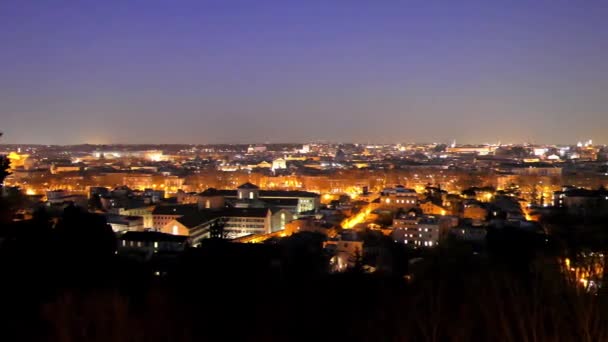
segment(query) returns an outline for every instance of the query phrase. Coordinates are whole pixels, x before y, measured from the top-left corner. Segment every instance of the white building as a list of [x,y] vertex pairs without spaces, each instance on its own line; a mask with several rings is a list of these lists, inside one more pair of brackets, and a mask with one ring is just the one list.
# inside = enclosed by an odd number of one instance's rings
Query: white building
[[449,217],[423,216],[408,215],[403,217],[394,219],[393,224],[393,230],[392,237],[395,241],[422,247],[432,247],[436,246],[447,236],[449,229],[457,223]]
[[272,161],[272,170],[285,169],[287,168],[285,159],[281,158],[279,158]]

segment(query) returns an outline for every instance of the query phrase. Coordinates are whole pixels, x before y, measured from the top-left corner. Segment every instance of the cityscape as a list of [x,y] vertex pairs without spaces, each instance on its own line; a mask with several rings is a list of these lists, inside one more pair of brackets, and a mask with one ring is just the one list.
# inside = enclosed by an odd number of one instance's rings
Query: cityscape
[[362,2],[276,1],[116,1],[90,2],[8,0],[0,6],[0,341],[149,341],[414,341],[433,342],[608,341],[608,169],[607,102],[608,76],[608,7],[601,3],[461,1]]
[[[608,215],[608,149],[589,140],[568,145],[520,145],[398,144],[382,145],[321,143],[226,145],[1,145],[7,170],[3,188],[3,221],[13,228],[3,231],[3,246],[20,237],[18,232],[42,221],[52,232],[75,218],[103,227],[95,238],[113,242],[105,247],[114,262],[126,263],[160,283],[180,274],[183,261],[207,263],[196,253],[213,253],[207,257],[225,257],[226,252],[256,260],[256,267],[275,265],[288,268],[294,257],[271,253],[302,244],[313,250],[297,257],[314,264],[303,274],[319,276],[360,275],[401,279],[404,284],[415,284],[439,254],[465,248],[476,262],[485,262],[496,253],[517,254],[527,247],[545,256],[528,257],[553,263],[547,269],[558,270],[561,278],[572,290],[595,296],[603,289],[605,221]],[[253,245],[264,246],[264,251],[242,247]]]

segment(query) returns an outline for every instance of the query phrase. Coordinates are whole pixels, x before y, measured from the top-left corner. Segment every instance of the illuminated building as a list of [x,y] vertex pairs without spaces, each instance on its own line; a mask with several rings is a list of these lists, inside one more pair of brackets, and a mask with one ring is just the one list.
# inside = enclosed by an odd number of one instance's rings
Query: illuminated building
[[426,201],[421,202],[419,206],[423,213],[427,215],[430,215],[443,216],[447,214],[447,209],[440,205],[433,202],[434,201],[428,200],[424,200]]
[[530,163],[525,165],[513,165],[510,169],[511,172],[518,175],[529,176],[539,176],[558,177],[562,175],[562,168],[549,163]]
[[194,205],[160,205],[156,206],[152,213],[153,221],[153,229],[159,231],[165,227],[168,223],[174,220],[187,215],[193,214],[197,212],[197,207]]
[[138,231],[143,231],[144,227],[144,221],[143,217],[137,216],[110,215],[106,215],[107,222],[112,228],[113,232]]
[[263,153],[267,151],[267,147],[262,145],[257,145],[255,146],[249,146],[247,153],[251,154],[256,153]]
[[[204,239],[210,238],[211,234],[211,230],[214,225],[222,225],[227,239],[233,239],[254,234],[268,234],[272,232],[272,222],[271,224],[272,213],[269,209],[261,208],[228,208],[221,210],[202,210],[168,221],[160,231],[170,234],[188,236],[191,244],[195,245]],[[281,212],[277,212],[279,215],[279,221]]]
[[154,150],[150,151],[146,151],[143,153],[143,157],[148,160],[151,161],[156,162],[168,160],[168,157],[164,155],[162,151],[159,151]]
[[73,164],[53,164],[51,167],[51,172],[52,174],[56,174],[70,172],[79,172],[83,169],[83,165]]
[[364,253],[364,243],[354,231],[346,231],[339,234],[336,238],[330,239],[324,243],[324,247],[327,252],[333,255],[330,261],[330,268],[332,272],[342,272],[355,266],[355,264],[359,261],[358,258],[362,258]]
[[263,190],[251,183],[245,183],[238,187],[237,190],[225,190],[207,189],[199,195],[199,208],[218,208],[224,205],[220,198],[223,198],[224,202],[242,207],[277,207],[290,210],[294,213],[299,213],[317,210],[320,204],[320,198],[319,194],[303,191],[273,190]]
[[459,154],[468,154],[487,155],[493,152],[496,149],[492,146],[458,146],[451,145],[453,146],[446,148],[446,152],[450,153]]
[[381,193],[380,202],[383,207],[387,207],[391,208],[408,210],[417,206],[419,202],[419,197],[416,191],[412,189],[405,188],[401,185],[398,185],[394,188],[388,188],[384,189]]
[[285,169],[287,168],[285,159],[281,158],[279,158],[272,161],[272,170],[276,170]]
[[419,216],[410,213],[394,219],[392,228],[393,230],[391,236],[395,241],[420,247],[433,247],[438,245],[440,241],[447,237],[450,228],[457,224],[457,220],[449,217],[439,218],[441,217],[427,215]]
[[489,213],[487,209],[480,203],[475,202],[471,202],[465,203],[462,217],[468,219],[475,221],[485,221],[487,218]]
[[20,154],[16,152],[10,152],[6,157],[8,158],[10,162],[10,166],[11,170],[13,170],[19,168],[25,167],[26,161],[28,160],[29,156],[28,154]]
[[132,189],[138,189],[143,190],[147,188],[152,188],[154,183],[152,174],[129,174],[124,176],[122,184]]

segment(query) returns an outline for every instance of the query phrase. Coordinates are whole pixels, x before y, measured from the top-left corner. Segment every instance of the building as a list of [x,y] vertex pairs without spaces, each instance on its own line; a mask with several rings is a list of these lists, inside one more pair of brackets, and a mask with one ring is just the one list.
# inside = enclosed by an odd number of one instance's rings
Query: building
[[251,183],[248,182],[241,185],[237,188],[237,196],[239,200],[255,200],[259,198],[259,196],[260,188],[257,186]]
[[272,190],[262,190],[257,186],[251,183],[244,183],[235,190],[219,190],[210,188],[199,194],[198,206],[202,209],[220,209],[227,206],[261,208],[259,207],[270,208],[277,207],[289,210],[296,214],[318,210],[320,203],[320,196],[315,193],[304,191]]
[[196,205],[186,204],[188,205],[160,205],[155,207],[152,213],[152,217],[153,223],[152,228],[157,231],[161,231],[168,223],[181,217],[189,215],[196,213],[198,209]]
[[267,147],[262,145],[257,145],[255,146],[249,146],[247,151],[249,154],[258,153],[263,153],[267,151]]
[[392,229],[393,231],[391,235],[395,241],[422,247],[432,247],[437,246],[440,242],[446,238],[448,233],[451,228],[457,225],[457,220],[453,217],[442,217],[427,215],[419,216],[412,213],[394,219]]
[[570,215],[583,216],[608,216],[608,190],[603,188],[596,190],[592,190],[581,188],[565,187],[560,191],[554,192],[554,206],[558,208],[564,208]]
[[[189,240],[192,245],[197,245],[200,241],[211,237],[211,229],[215,227],[222,227],[223,238],[229,239],[233,239],[249,235],[268,234],[272,232],[272,222],[273,214],[269,209],[263,208],[226,208],[221,210],[201,210],[169,221],[161,230],[164,233],[176,235],[188,236]],[[284,218],[287,224],[288,217],[286,213],[279,210],[275,219],[280,228],[282,218],[281,214],[285,214]]]
[[267,234],[271,232],[271,211],[264,208],[233,208],[225,210],[222,214],[222,218],[225,224],[224,228],[228,238],[234,238],[254,234]]
[[408,189],[398,184],[395,188],[385,188],[381,193],[380,200],[381,206],[397,209],[409,210],[410,209],[418,206],[419,202],[419,197],[417,193],[414,189]]
[[88,208],[88,201],[87,196],[63,190],[54,190],[46,192],[47,202],[48,205],[61,205],[65,204],[72,203],[77,206],[83,208]]
[[453,239],[460,241],[480,244],[484,243],[486,238],[487,232],[486,228],[482,226],[470,225],[463,225],[450,229],[449,234]]
[[474,221],[484,221],[488,218],[489,212],[483,204],[476,201],[470,201],[465,203],[462,217],[465,219],[470,219]]
[[444,207],[436,203],[435,203],[431,200],[426,200],[422,202],[421,202],[419,206],[423,213],[423,214],[427,215],[442,216],[447,214],[448,212],[447,208]]
[[149,188],[153,188],[154,185],[153,176],[152,174],[128,174],[123,177],[122,184],[131,189],[138,189],[143,190]]
[[285,159],[281,158],[279,158],[272,161],[272,170],[286,169],[287,167]]
[[110,194],[110,192],[108,188],[104,187],[90,187],[89,190],[89,199],[98,196],[98,197],[111,195]]
[[115,211],[118,215],[127,216],[134,216],[141,217],[143,221],[143,228],[154,228],[153,213],[155,206],[143,205],[145,206],[127,207],[123,208],[119,208]]
[[275,232],[280,231],[285,229],[286,225],[294,220],[294,215],[292,211],[286,209],[278,208],[274,208],[270,210],[272,214],[271,217],[271,232]]
[[549,163],[544,163],[540,162],[540,163],[527,164],[523,165],[515,165],[510,168],[510,172],[522,176],[533,176],[556,177],[560,177],[562,174],[562,168]]
[[80,164],[53,164],[50,169],[52,174],[58,174],[68,172],[78,172],[82,171],[84,165]]
[[226,207],[226,197],[232,195],[232,191],[228,190],[218,190],[213,188],[209,188],[198,195],[198,202],[197,200],[199,210],[206,209],[221,209]]
[[128,231],[118,236],[118,246],[117,251],[118,255],[135,259],[139,261],[148,261],[155,256],[164,255],[175,255],[183,252],[187,244],[187,237],[160,233],[161,232],[144,232]]
[[186,192],[180,189],[177,193],[176,197],[179,204],[197,204],[199,199],[198,193],[194,192]]
[[139,216],[134,216],[114,215],[110,214],[106,216],[107,223],[112,227],[114,232],[139,231],[144,231],[144,221],[143,217]]
[[446,152],[454,154],[466,154],[487,155],[491,153],[496,149],[492,146],[458,146],[452,145],[446,149]]
[[324,243],[324,249],[333,256],[330,260],[330,268],[332,272],[342,272],[355,266],[357,262],[361,262],[364,251],[364,243],[355,231],[349,230],[348,231],[344,231],[335,238],[330,239]]

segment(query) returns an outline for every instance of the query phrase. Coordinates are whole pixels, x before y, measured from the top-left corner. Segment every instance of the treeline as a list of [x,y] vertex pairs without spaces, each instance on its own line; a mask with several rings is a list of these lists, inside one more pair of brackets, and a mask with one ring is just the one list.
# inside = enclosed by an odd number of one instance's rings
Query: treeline
[[361,341],[600,341],[608,339],[606,294],[602,292],[591,294],[570,283],[561,273],[556,244],[542,234],[503,230],[489,231],[486,248],[481,251],[453,241],[434,249],[416,253],[397,251],[405,260],[397,261],[399,271],[367,274],[360,269],[342,274],[327,274],[328,257],[322,247],[323,238],[315,234],[299,234],[267,244],[236,244],[221,240],[209,241],[199,248],[189,249],[167,267],[167,276],[155,276],[155,265],[134,263],[117,255],[115,236],[104,221],[97,216],[70,207],[59,220],[53,220],[38,211],[33,220],[3,225],[0,252],[2,279],[0,286],[0,336],[5,340],[38,341],[304,341],[316,340]]

